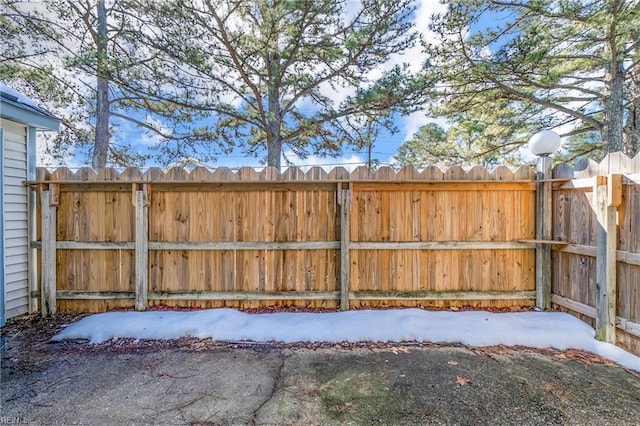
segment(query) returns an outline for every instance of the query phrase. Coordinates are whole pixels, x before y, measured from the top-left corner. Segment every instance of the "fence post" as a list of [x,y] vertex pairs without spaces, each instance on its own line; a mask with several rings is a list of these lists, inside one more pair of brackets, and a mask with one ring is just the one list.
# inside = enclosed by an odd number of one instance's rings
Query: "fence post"
[[[538,158],[536,178],[537,182],[536,187],[536,239],[540,241],[547,241],[552,239],[552,189],[551,182],[543,181],[551,178],[551,171],[552,161],[549,156],[542,156]],[[536,306],[542,310],[547,310],[551,308],[551,246],[547,243],[536,243]]]
[[142,190],[135,188],[135,213],[136,217],[135,224],[135,280],[136,284],[135,291],[135,310],[146,310],[148,302],[148,202],[147,185],[144,184]]
[[37,291],[39,278],[37,264],[38,255],[37,257],[38,250],[33,247],[33,243],[37,241],[37,225],[38,221],[37,214],[37,199],[38,193],[31,188],[28,188],[28,222],[27,227],[29,247],[28,245],[28,275],[29,303],[29,313],[38,312],[38,302],[37,298],[33,297],[33,292]]
[[350,208],[352,192],[350,183],[347,189],[344,189],[341,182],[338,186],[338,201],[341,207],[341,266],[340,289],[341,293],[340,306],[341,311],[349,310],[350,305],[349,298],[350,284],[349,286],[350,276],[350,222]]
[[622,182],[621,175],[610,175],[606,177],[597,175],[594,179],[593,198],[598,222],[597,229],[596,288],[597,293],[596,304],[596,339],[615,344],[617,273],[617,208],[621,203]]
[[56,230],[57,224],[56,220],[57,202],[57,189],[54,184],[50,184],[48,190],[41,189],[40,196],[41,194],[42,242],[42,267],[41,290],[40,294],[41,302],[41,314],[45,317],[52,315],[56,313],[56,269],[57,265],[56,254]]

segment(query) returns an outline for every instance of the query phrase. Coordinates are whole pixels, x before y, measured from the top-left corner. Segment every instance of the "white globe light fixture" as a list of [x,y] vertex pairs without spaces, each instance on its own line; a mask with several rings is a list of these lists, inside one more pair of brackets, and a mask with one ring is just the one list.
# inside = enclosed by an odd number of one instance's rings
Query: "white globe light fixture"
[[537,133],[532,136],[529,141],[528,144],[530,152],[537,156],[546,157],[558,150],[561,144],[560,136],[556,132],[549,130],[545,130]]

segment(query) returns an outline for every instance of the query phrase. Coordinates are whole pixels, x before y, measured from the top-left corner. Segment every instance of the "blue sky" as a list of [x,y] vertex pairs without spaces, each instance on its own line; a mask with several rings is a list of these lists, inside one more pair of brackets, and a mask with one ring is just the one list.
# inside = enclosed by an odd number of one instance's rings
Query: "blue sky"
[[[423,119],[396,116],[395,121],[400,131],[394,135],[386,131],[377,138],[371,152],[372,160],[376,160],[381,164],[391,164],[399,146],[413,134],[416,120],[427,122],[426,114],[422,113]],[[283,166],[287,165],[287,160],[298,167],[321,166],[329,168],[340,165],[351,168],[366,164],[368,155],[367,151],[353,147],[346,146],[339,157],[322,157],[314,154],[302,159],[286,148],[283,155]],[[262,150],[258,156],[250,156],[244,153],[241,149],[237,148],[233,153],[219,155],[216,163],[207,163],[208,166],[238,168],[243,166],[262,167],[261,161],[266,157],[266,151]],[[155,143],[154,138],[143,134],[133,126],[123,122],[120,131],[121,137],[130,141],[134,140],[133,145],[143,152],[147,151],[147,147],[152,148]],[[149,161],[147,166],[155,165],[153,161]]]
[[[395,134],[385,131],[377,138],[371,152],[372,160],[376,160],[381,164],[391,164],[399,146],[405,140],[410,137],[420,124],[428,120],[424,112],[420,112],[414,117],[406,117],[396,116],[394,120],[400,131]],[[287,166],[286,159],[298,167],[316,166],[331,167],[341,165],[351,169],[367,163],[367,150],[346,146],[343,150],[342,155],[338,157],[323,157],[315,155],[311,155],[302,160],[285,147],[283,166]],[[153,146],[158,143],[154,135],[148,135],[139,130],[134,124],[123,120],[116,121],[117,127],[115,141],[129,141],[134,148],[143,152],[153,153]],[[260,152],[258,156],[249,156],[238,148],[232,153],[218,156],[218,161],[206,163],[208,166],[238,168],[243,166],[258,167],[264,166],[261,162],[266,156],[266,151]],[[77,160],[71,159],[71,165],[76,167],[83,166]],[[145,166],[148,167],[158,165],[153,160],[149,160]]]

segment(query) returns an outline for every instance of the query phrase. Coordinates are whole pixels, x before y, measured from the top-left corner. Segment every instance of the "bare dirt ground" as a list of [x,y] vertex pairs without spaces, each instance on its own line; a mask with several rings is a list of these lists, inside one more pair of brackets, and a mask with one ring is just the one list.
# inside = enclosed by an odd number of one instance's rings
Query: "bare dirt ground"
[[379,344],[368,342],[353,344],[276,344],[224,343],[188,338],[171,341],[145,341],[119,340],[97,345],[70,342],[53,344],[48,341],[61,327],[80,318],[72,315],[58,315],[52,319],[28,317],[13,321],[2,329],[1,400],[0,424],[160,424],[164,425],[291,424],[464,424],[474,425],[515,424],[640,425],[640,376],[587,352],[498,347],[480,348],[415,343],[401,344]]

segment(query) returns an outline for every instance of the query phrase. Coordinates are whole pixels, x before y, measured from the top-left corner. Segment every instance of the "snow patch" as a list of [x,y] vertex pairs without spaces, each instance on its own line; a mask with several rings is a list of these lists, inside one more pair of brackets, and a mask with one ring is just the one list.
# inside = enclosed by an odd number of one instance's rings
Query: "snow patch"
[[566,313],[547,312],[494,313],[482,311],[451,312],[445,311],[426,311],[418,309],[364,310],[329,313],[282,313],[248,314],[230,308],[191,311],[110,312],[88,316],[69,326],[53,337],[53,341],[85,339],[95,344],[118,338],[149,339],[175,339],[186,336],[224,341],[253,341],[257,342],[278,341],[286,343],[301,342],[352,342],[365,341],[388,342],[415,341],[441,343],[459,343],[478,347],[500,345],[521,345],[536,348],[552,347],[561,350],[572,348],[589,351],[614,361],[625,367],[640,371],[640,357],[635,356],[614,345],[594,340],[595,332],[591,326]]

